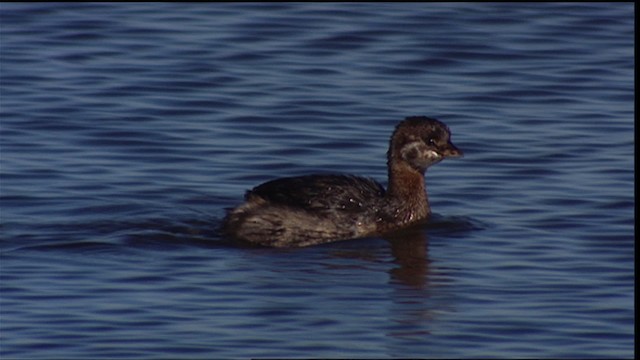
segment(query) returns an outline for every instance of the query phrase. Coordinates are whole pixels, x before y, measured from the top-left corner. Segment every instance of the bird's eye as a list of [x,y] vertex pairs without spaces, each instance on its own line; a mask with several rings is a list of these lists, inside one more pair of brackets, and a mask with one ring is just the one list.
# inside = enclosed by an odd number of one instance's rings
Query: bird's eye
[[425,139],[425,143],[428,145],[435,145],[435,139],[430,137]]

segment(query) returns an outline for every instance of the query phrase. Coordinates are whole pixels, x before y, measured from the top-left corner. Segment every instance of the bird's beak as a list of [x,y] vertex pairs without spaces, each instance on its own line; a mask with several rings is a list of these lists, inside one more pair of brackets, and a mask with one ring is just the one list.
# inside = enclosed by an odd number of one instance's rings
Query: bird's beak
[[440,152],[443,157],[461,157],[463,156],[463,152],[450,142],[448,142],[448,143],[444,148],[440,149]]

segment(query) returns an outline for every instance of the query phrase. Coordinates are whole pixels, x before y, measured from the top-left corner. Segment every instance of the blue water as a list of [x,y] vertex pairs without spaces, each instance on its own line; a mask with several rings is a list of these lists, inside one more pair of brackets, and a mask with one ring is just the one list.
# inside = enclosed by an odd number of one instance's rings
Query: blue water
[[[0,357],[26,359],[323,357],[532,358],[630,358],[634,356],[634,3],[380,3],[267,3],[213,4],[137,3],[70,4],[2,3],[0,7],[0,252]],[[448,124],[465,158],[446,160],[428,170],[426,179],[434,217],[426,227],[389,238],[368,238],[299,249],[246,248],[220,236],[218,229],[226,208],[240,204],[245,190],[274,177],[321,172],[345,172],[374,177],[386,185],[385,155],[389,136],[396,123],[409,115],[432,115]]]

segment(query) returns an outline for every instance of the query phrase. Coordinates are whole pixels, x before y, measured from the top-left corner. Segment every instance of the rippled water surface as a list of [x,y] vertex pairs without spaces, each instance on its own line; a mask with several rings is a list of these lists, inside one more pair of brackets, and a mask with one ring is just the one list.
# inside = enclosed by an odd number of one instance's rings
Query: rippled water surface
[[[633,358],[634,354],[634,9],[632,3],[514,4],[408,3],[76,4],[1,3],[0,8],[0,66],[1,223],[0,356],[4,358],[80,358],[421,357]],[[428,170],[427,181],[434,217],[429,225],[388,238],[368,238],[299,249],[245,248],[221,237],[217,230],[226,208],[239,204],[246,189],[274,177],[319,172],[347,172],[374,177],[386,185],[385,152],[393,125],[408,115],[427,115],[446,121],[465,157],[445,161]]]

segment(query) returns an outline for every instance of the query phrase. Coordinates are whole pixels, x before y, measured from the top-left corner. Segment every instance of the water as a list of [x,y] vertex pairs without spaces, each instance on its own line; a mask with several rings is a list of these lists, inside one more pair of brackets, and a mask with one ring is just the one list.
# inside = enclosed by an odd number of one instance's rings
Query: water
[[[4,4],[0,4],[0,59],[1,221],[0,358],[73,358],[438,357],[630,358],[634,356],[634,7],[632,3],[364,4],[333,3],[193,4]],[[465,158],[444,161],[427,172],[427,183],[435,217],[429,225],[390,239],[369,238],[298,249],[243,248],[217,233],[225,208],[239,204],[246,189],[274,177],[319,172],[345,172],[371,176],[386,184],[385,151],[393,125],[408,115],[429,115],[447,122]]]

